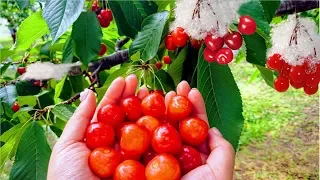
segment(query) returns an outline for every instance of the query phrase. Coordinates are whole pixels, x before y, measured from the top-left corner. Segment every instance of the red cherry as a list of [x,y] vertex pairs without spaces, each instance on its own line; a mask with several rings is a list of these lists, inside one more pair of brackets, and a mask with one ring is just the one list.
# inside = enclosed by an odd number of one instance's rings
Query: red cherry
[[223,38],[216,35],[208,35],[205,39],[205,43],[207,47],[208,48],[212,50],[212,51],[216,51],[220,50],[223,46],[224,42]]
[[183,146],[182,150],[177,156],[177,158],[180,164],[182,174],[185,174],[198,167],[202,165],[202,160],[200,154],[195,148],[188,146]]
[[320,64],[317,64],[316,69],[316,76],[320,78]]
[[36,86],[41,87],[41,80],[37,80],[33,82],[33,85]]
[[120,150],[120,153],[121,161],[130,160],[134,160],[138,161],[140,159],[141,155],[139,154],[132,154],[122,150]]
[[103,28],[105,28],[109,26],[110,25],[110,21],[109,21],[104,18],[99,14],[98,16],[97,16],[100,23],[100,26]]
[[143,113],[142,114],[141,101],[138,97],[134,96],[132,96],[127,98],[126,98],[121,101],[120,104],[121,107],[126,114],[128,120],[131,121],[135,121],[141,117],[142,117]]
[[162,125],[161,125],[154,131],[151,143],[154,150],[158,153],[166,153],[175,154],[179,153],[182,147],[182,143],[181,138],[179,134],[175,128],[169,124],[164,124]]
[[206,139],[208,135],[208,131],[209,129],[208,125],[205,121],[198,118],[193,117],[189,117],[180,122],[179,126],[179,130],[182,140],[187,144],[195,146],[202,144]]
[[277,72],[280,72],[278,73],[284,76],[289,78],[290,71],[292,67],[292,66],[288,64],[288,63],[283,61],[283,63],[282,70]]
[[288,90],[289,86],[289,79],[283,76],[280,76],[276,78],[274,82],[274,85],[275,89],[279,92],[284,92]]
[[293,88],[298,89],[299,89],[305,86],[305,83],[304,82],[300,83],[296,83],[292,81],[290,81],[290,84]]
[[283,61],[280,54],[274,54],[270,57],[269,57],[266,63],[268,68],[272,70],[278,70],[276,71],[281,72],[282,67],[283,63]]
[[316,94],[318,90],[318,86],[312,87],[308,86],[304,86],[304,92],[308,95],[312,95]]
[[158,60],[155,64],[156,67],[159,71],[162,67],[162,63],[159,61]]
[[100,15],[107,21],[111,22],[113,19],[112,11],[109,9],[105,9],[107,10],[101,10]]
[[95,12],[96,11],[100,8],[99,7],[98,1],[94,1],[92,5],[91,10]]
[[191,39],[191,46],[195,49],[199,50],[201,47],[203,42],[199,40],[193,39]]
[[305,66],[293,66],[291,69],[289,74],[291,82],[292,81],[298,83],[304,82],[306,75],[305,70]]
[[171,60],[170,56],[164,56],[163,58],[163,62],[166,64],[171,64]]
[[227,46],[231,49],[236,50],[240,49],[241,45],[242,47],[243,42],[242,35],[238,32],[234,31],[230,33],[228,33],[228,34],[224,36],[224,41]]
[[100,51],[98,55],[101,56],[103,56],[105,54],[107,50],[107,46],[105,44],[101,44],[100,47]]
[[106,124],[110,124],[113,128],[117,128],[125,119],[125,114],[122,109],[118,106],[113,104],[107,104],[107,105],[99,109],[97,116],[98,121]]
[[144,165],[146,165],[158,154],[151,149],[153,148],[149,148],[143,155],[142,157],[142,161]]
[[173,42],[173,37],[171,35],[167,35],[165,39],[165,45],[167,50],[172,51],[176,50],[177,48],[177,47]]
[[312,87],[314,87],[318,86],[319,82],[319,77],[316,76],[316,74],[307,74],[305,78],[305,85]]
[[144,180],[146,179],[145,174],[145,168],[140,162],[132,160],[126,160],[117,166],[113,179],[116,180]]
[[188,38],[188,36],[184,29],[180,27],[178,27],[174,30],[173,30],[171,34],[173,39],[173,44],[174,42],[175,46],[179,47],[183,47],[187,44]]
[[17,71],[19,75],[21,75],[25,73],[26,71],[26,67],[18,67]]
[[238,28],[241,33],[247,35],[251,35],[255,33],[257,28],[257,26],[256,22],[251,16],[245,15],[240,17],[240,21],[238,25]]
[[155,90],[151,90],[150,93],[158,93],[162,95],[164,97],[165,95],[164,91],[159,89]]
[[116,137],[119,141],[121,137],[121,132],[123,127],[129,124],[135,124],[132,122],[127,121],[123,122],[117,127],[115,131],[116,133]]
[[112,145],[113,145],[114,141],[115,134],[114,130],[111,126],[107,124],[103,124],[99,122],[96,122],[89,125],[86,132],[86,144],[89,149],[93,150],[99,147],[108,147]]
[[177,95],[172,98],[167,106],[167,112],[168,118],[172,121],[176,122],[183,119],[187,117],[191,114],[193,105],[187,97],[179,95]]
[[224,65],[230,63],[233,59],[233,53],[231,49],[227,48],[222,48],[216,53],[215,58],[218,64]]
[[143,127],[148,130],[151,135],[152,135],[155,130],[156,130],[159,125],[160,127],[160,122],[155,118],[151,116],[144,116],[140,118],[139,118],[136,123],[138,125],[141,127]]
[[216,52],[213,51],[207,47],[204,49],[204,58],[207,62],[211,63],[215,61],[215,58]]
[[142,111],[144,115],[152,116],[156,118],[160,118],[164,117],[166,109],[164,98],[160,93],[152,93],[148,95],[142,100],[141,107],[142,105]]
[[11,108],[13,108],[11,109],[15,112],[19,111],[20,107],[18,103],[16,102],[14,102]]

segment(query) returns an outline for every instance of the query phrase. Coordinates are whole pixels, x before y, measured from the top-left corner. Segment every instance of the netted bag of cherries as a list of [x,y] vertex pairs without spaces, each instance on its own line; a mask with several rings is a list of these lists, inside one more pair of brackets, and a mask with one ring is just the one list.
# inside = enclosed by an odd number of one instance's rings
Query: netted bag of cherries
[[196,117],[192,116],[193,106],[187,97],[178,95],[172,98],[167,106],[165,104],[164,95],[156,91],[148,95],[142,100],[135,96],[129,97],[124,99],[118,104],[109,104],[99,109],[97,116],[98,122],[91,123],[87,129],[85,142],[88,148],[92,150],[88,162],[92,172],[101,178],[108,179],[127,179],[152,180],[156,179],[171,180],[180,179],[181,176],[202,165],[201,157],[197,147],[205,142],[208,135],[208,124],[203,120]]

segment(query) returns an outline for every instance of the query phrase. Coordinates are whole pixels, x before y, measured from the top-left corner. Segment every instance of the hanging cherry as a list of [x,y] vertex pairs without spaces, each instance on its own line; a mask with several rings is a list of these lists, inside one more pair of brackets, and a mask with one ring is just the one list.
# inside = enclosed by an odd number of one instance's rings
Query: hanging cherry
[[217,62],[218,63],[222,65],[224,65],[230,63],[233,59],[233,53],[231,49],[227,48],[222,48],[216,53],[215,58]]
[[257,26],[256,22],[251,16],[245,15],[240,17],[240,21],[238,25],[238,28],[241,33],[245,35],[251,35],[255,33],[257,28]]
[[224,37],[224,41],[227,46],[231,49],[234,50],[239,50],[243,43],[242,35],[238,32],[234,31],[230,33],[227,33]]

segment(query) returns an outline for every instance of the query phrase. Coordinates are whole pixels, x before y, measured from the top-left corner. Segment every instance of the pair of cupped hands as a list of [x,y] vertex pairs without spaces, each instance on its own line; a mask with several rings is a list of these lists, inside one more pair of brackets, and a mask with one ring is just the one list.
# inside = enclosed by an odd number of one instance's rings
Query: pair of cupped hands
[[[91,180],[99,178],[92,173],[88,164],[88,158],[91,152],[84,142],[85,132],[89,122],[97,122],[97,113],[100,108],[108,104],[117,104],[123,98],[135,95],[142,99],[149,94],[148,88],[141,87],[136,95],[136,90],[138,85],[138,81],[136,75],[129,75],[126,79],[120,77],[116,79],[112,83],[98,106],[96,104],[96,98],[94,92],[87,89],[80,94],[80,104],[66,125],[64,130],[61,136],[54,146],[51,156],[48,169],[48,180]],[[223,138],[222,134],[215,128],[211,128],[206,142],[198,148],[203,160],[203,165],[191,171],[183,176],[181,180],[231,180],[233,176],[234,160],[234,150],[231,144]],[[187,82],[183,81],[177,87],[176,92],[172,91],[166,94],[165,99],[166,105],[176,94],[185,96],[189,98],[193,105],[193,115],[208,122],[204,101],[202,96],[196,88],[191,89]]]

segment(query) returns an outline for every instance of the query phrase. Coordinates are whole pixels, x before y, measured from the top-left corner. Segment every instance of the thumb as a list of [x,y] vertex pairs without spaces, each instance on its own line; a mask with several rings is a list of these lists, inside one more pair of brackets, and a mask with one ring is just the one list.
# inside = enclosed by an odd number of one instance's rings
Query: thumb
[[80,99],[81,103],[76,110],[73,115],[67,123],[61,136],[60,139],[66,142],[74,142],[83,141],[87,127],[92,118],[96,108],[96,99],[94,94],[91,90],[87,89],[80,94]]

